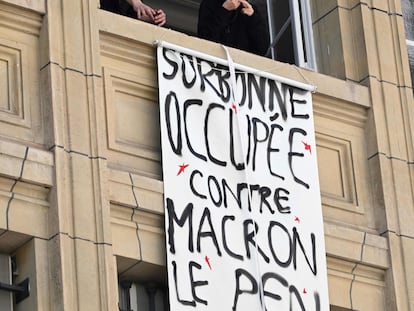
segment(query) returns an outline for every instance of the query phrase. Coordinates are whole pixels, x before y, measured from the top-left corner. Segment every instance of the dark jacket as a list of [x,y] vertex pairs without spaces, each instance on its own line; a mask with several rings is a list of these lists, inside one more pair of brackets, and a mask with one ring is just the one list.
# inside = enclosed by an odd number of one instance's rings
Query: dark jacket
[[100,8],[114,13],[134,18],[137,18],[136,14],[132,7],[129,3],[124,0],[100,0]]
[[203,0],[200,5],[198,24],[198,36],[202,38],[260,55],[265,55],[269,45],[269,39],[268,30],[265,21],[258,11],[257,7],[253,6],[254,12],[253,16],[247,16],[241,12],[242,6],[240,5],[238,9],[233,11],[228,11],[222,6],[225,0]]
[[120,14],[120,12],[118,0],[100,0],[100,7],[101,9],[109,11],[115,13]]

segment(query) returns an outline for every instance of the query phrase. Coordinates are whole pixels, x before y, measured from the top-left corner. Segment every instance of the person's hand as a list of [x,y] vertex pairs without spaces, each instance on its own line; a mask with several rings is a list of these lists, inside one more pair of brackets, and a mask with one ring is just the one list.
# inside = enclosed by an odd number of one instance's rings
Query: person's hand
[[236,10],[240,5],[240,0],[226,0],[223,4],[222,6],[227,10],[229,11]]
[[250,16],[252,16],[254,12],[254,10],[252,6],[248,1],[244,0],[239,0],[242,6],[243,6],[242,10],[241,10],[243,14]]
[[157,10],[155,10],[155,14],[153,22],[157,25],[159,26],[163,26],[166,22],[166,15],[163,10],[159,9]]
[[149,6],[141,2],[143,1],[139,0],[129,0],[131,1],[127,1],[132,5],[134,10],[137,14],[137,18],[140,19],[147,17],[149,20],[154,21],[155,15],[156,15],[156,11]]

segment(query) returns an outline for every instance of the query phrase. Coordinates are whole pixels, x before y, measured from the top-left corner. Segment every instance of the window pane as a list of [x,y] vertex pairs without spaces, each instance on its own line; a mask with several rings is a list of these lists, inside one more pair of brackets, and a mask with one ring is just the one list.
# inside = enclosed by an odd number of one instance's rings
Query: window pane
[[274,47],[274,59],[284,62],[295,64],[294,54],[294,50],[292,36],[292,28],[290,10],[289,1],[270,0],[270,16],[272,28],[272,36],[271,41]]
[[402,0],[402,10],[404,17],[405,28],[406,34],[406,38],[409,40],[414,40],[414,1],[412,0]]

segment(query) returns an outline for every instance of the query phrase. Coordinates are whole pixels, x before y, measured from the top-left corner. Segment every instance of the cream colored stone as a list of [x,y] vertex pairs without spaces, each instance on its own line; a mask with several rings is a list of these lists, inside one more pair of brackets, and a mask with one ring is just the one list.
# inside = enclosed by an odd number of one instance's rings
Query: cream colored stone
[[407,253],[412,252],[412,249],[408,250],[404,248],[401,242],[401,238],[394,234],[391,231],[388,235],[390,254],[390,260],[392,265],[392,269],[388,273],[390,274],[389,279],[389,284],[392,284],[393,290],[393,294],[395,301],[394,303],[398,311],[399,310],[410,310],[410,299],[409,294],[413,294],[409,288],[411,284],[412,279],[411,275],[407,274],[410,270],[410,268],[407,269],[404,264],[404,253],[407,252]]
[[[88,241],[78,240],[74,244],[75,252],[75,256],[74,256],[76,271],[75,269],[77,275],[82,276],[77,278],[77,292],[78,296],[77,301],[77,305],[80,310],[84,309],[86,310],[91,308],[98,310],[103,309],[107,302],[101,299],[106,299],[106,295],[102,297],[100,293],[100,282],[99,278],[100,274],[99,270],[100,266],[98,255],[98,248],[102,247]],[[91,299],[93,299],[93,308],[91,305]]]
[[314,27],[314,32],[318,43],[316,46],[316,50],[319,69],[322,73],[343,79],[346,77],[343,54],[342,41],[339,23],[339,14],[338,9],[336,9],[330,13],[318,22]]
[[15,5],[29,9],[34,10],[40,13],[46,13],[46,9],[45,0],[3,0],[4,2],[8,2]]
[[166,271],[166,267],[164,266],[155,265],[140,261],[136,261],[121,257],[117,257],[117,262],[116,262],[118,269],[118,278],[121,282],[125,280],[128,281],[133,280],[137,282],[143,282],[145,283],[149,281],[154,282],[161,284],[165,283],[167,278]]
[[110,186],[109,184],[110,198],[111,202],[129,206],[132,207],[137,207],[141,210],[146,210],[158,214],[163,214],[163,186],[161,181],[138,175],[114,170],[110,170]]
[[77,94],[77,97],[71,97],[67,98],[64,105],[67,118],[68,133],[70,133],[70,137],[68,140],[68,144],[64,147],[71,151],[82,153],[87,155],[91,155],[90,141],[86,139],[89,135],[90,129],[90,120],[91,102],[87,102],[87,81],[82,73],[70,71],[65,71],[65,77],[67,80],[66,90],[67,94]]
[[1,191],[0,194],[0,228],[7,230],[8,224],[7,210],[8,202],[9,202],[11,197],[8,191]]
[[73,226],[73,230],[69,231],[68,233],[75,237],[86,239],[97,242],[96,235],[96,227],[89,224],[91,220],[96,221],[96,216],[94,202],[94,185],[91,181],[92,177],[92,170],[91,172],[92,161],[83,155],[71,154],[72,180],[71,180],[73,192],[71,199],[71,218],[66,220]]
[[158,161],[160,160],[160,142],[159,131],[156,131],[156,125],[159,124],[159,109],[157,103],[157,99],[156,82],[130,73],[125,73],[112,69],[105,69],[104,74],[105,80],[106,118],[108,126],[108,135],[109,137],[108,148],[114,150],[129,153]]
[[[385,288],[384,283],[384,272],[383,270],[364,265],[360,263],[355,263],[339,260],[335,258],[328,257],[328,274],[330,303],[335,306],[354,310],[387,310],[384,295]],[[366,298],[364,302],[364,295]]]
[[[48,204],[46,201],[25,197],[19,194],[15,194],[8,205],[8,229],[16,232],[20,232],[25,234],[42,238],[48,238],[47,223],[47,218]],[[36,225],[32,226],[34,222]]]
[[390,5],[386,2],[379,0],[369,0],[365,2],[371,10],[378,10],[385,11],[384,14],[391,13],[395,12],[394,11]]
[[49,187],[53,185],[53,158],[52,153],[18,144],[2,141],[4,142],[0,142],[0,174],[3,175],[9,176],[14,179],[23,179],[26,181],[36,184],[40,184]]
[[16,262],[16,266],[18,270],[18,275],[15,280],[15,283],[18,284],[29,277],[30,294],[29,297],[24,300],[19,304],[18,309],[22,310],[35,311],[39,309],[38,298],[38,292],[39,288],[36,286],[38,275],[40,278],[39,271],[36,266],[36,257],[34,244],[33,239],[19,248],[15,253]]
[[7,96],[1,96],[4,98],[9,97],[8,103],[1,102],[4,109],[0,109],[0,134],[4,137],[19,140],[25,140],[32,143],[42,144],[44,142],[43,137],[43,127],[39,94],[38,75],[39,40],[38,40],[41,24],[41,14],[2,2],[0,5],[0,20],[2,20],[2,25],[0,25],[0,60],[3,70],[0,71],[3,88],[7,88]]
[[0,159],[1,157],[0,166],[0,171],[2,175],[7,175],[16,178],[20,176],[26,149],[26,147],[22,145],[18,144],[14,144],[3,140],[0,144]]
[[164,210],[163,205],[164,201],[163,194],[163,183],[160,181],[133,174],[132,176],[132,180],[134,187],[135,194],[137,198],[139,207],[142,209],[150,211],[161,215],[164,214]]
[[[29,1],[27,0],[18,0],[14,1],[9,0],[5,0],[0,3],[0,15],[3,21],[2,27],[10,27],[10,30],[17,30],[19,33],[18,37],[25,36],[28,34],[34,35],[38,35],[41,25],[41,19],[42,7],[44,7],[44,0],[28,0],[32,3],[26,3],[26,5],[21,5],[23,1]],[[34,9],[33,11],[27,9],[27,8]]]
[[345,8],[349,10],[351,10],[358,6],[363,5],[365,5],[359,0],[338,0],[338,5],[343,8]]
[[313,21],[319,20],[328,14],[332,11],[336,9],[338,5],[338,1],[336,0],[327,0],[329,1],[323,0],[315,0],[317,1],[312,1],[310,2],[312,11],[311,12],[312,17]]
[[[157,76],[155,70],[156,68],[153,42],[144,42],[141,40],[130,40],[126,37],[127,33],[120,37],[119,35],[110,32],[106,32],[101,29],[100,37],[100,44],[101,64],[104,70],[107,68],[114,70],[117,72],[124,73],[140,77],[144,77],[150,84],[148,85],[155,87],[156,79]],[[144,23],[137,21],[138,24],[133,24],[131,28],[146,28],[148,26]],[[106,11],[100,11],[99,14],[101,18],[108,17]],[[110,14],[111,18],[120,19],[119,22],[124,22],[124,18]],[[114,27],[114,23],[111,23],[107,26]]]
[[165,234],[163,229],[151,227],[140,223],[139,228],[139,234],[141,241],[143,250],[142,253],[142,257],[143,261],[153,264],[161,266],[165,266],[165,238]]
[[[414,262],[414,254],[413,250],[414,246],[414,242],[413,239],[407,236],[402,236],[401,240],[403,251],[402,257],[403,257],[405,263],[410,263]],[[407,285],[408,297],[408,305],[413,306],[414,304],[414,290],[412,286],[414,282],[414,277],[413,279],[414,271],[414,266],[411,264],[409,264],[405,266],[405,273],[407,277],[407,281],[408,287]]]
[[[371,76],[380,79],[379,64],[379,53],[376,43],[376,23],[373,12],[366,6],[362,6],[361,9],[362,19],[364,31],[365,44],[367,51],[367,59],[368,69]],[[386,25],[381,26],[385,27]]]
[[50,283],[48,257],[49,256],[48,249],[48,241],[40,239],[33,239],[31,243],[33,243],[34,251],[34,263],[36,268],[34,272],[36,276],[34,286],[36,291],[37,309],[38,310],[40,309],[46,311],[52,310],[52,309],[49,303]]
[[365,241],[363,248],[362,257],[361,261],[365,263],[370,266],[378,267],[385,270],[389,269],[390,265],[389,252],[388,242],[386,238],[379,236],[375,234],[366,234]]
[[341,228],[333,224],[326,224],[325,226],[326,246],[328,254],[335,257],[341,257],[347,260],[351,260],[357,262],[370,266],[375,266],[384,270],[388,269],[390,266],[389,257],[389,251],[386,238],[377,236],[375,234],[357,231],[353,229],[343,227]]
[[[81,73],[85,73],[85,58],[83,54],[85,50],[84,40],[88,30],[85,26],[83,18],[86,18],[82,10],[82,4],[77,1],[70,3],[63,1],[47,2],[48,7],[48,11],[50,15],[50,19],[49,23],[58,23],[59,27],[52,27],[49,31],[54,32],[54,36],[50,38],[52,51],[51,56],[52,60],[57,63],[63,68],[76,71]],[[62,11],[67,17],[71,18],[66,18],[61,15]],[[61,33],[65,31],[65,35]]]
[[[140,248],[140,243],[137,236],[137,227],[136,223],[126,221],[122,221],[117,219],[112,219],[112,237],[114,245],[113,250],[114,254],[138,260],[142,260],[142,244]],[[131,214],[132,216],[132,209]]]
[[[397,159],[403,160],[407,160],[407,147],[404,143],[410,130],[410,129],[406,127],[402,121],[405,117],[404,105],[395,105],[395,99],[400,97],[400,93],[398,88],[392,85],[385,83],[382,87],[384,90],[386,95],[384,96],[382,106],[379,106],[378,109],[384,109],[384,113],[386,114],[386,123],[382,125],[388,129],[388,136],[378,137],[378,143],[380,148],[380,152]],[[384,146],[389,146],[389,151],[381,148]]]
[[[16,310],[117,310],[117,280],[165,282],[164,205],[159,137],[156,58],[154,40],[163,40],[225,59],[225,53],[220,45],[164,28],[98,10],[98,0],[45,1],[41,0],[2,0],[0,7],[0,107],[0,252],[9,253],[15,251],[24,267],[21,272],[33,276],[33,295]],[[414,273],[411,263],[414,259],[412,224],[414,220],[412,168],[414,157],[413,139],[414,105],[409,74],[402,19],[400,1],[312,0],[315,35],[320,62],[319,73],[277,62],[234,49],[229,50],[235,62],[316,86],[313,96],[328,266],[329,295],[332,306],[357,310],[411,310],[414,303]],[[7,74],[6,60],[24,69]],[[2,95],[9,86],[14,91],[8,96]]]
[[[365,36],[373,35],[376,39],[376,47],[372,46],[367,46],[368,61],[373,58],[377,57],[377,61],[380,64],[375,64],[374,60],[372,66],[377,66],[378,70],[378,75],[376,75],[377,79],[385,81],[394,84],[398,84],[397,75],[395,64],[395,59],[396,57],[394,49],[392,45],[392,34],[393,30],[391,22],[388,15],[382,12],[376,10],[372,10],[371,14],[375,24],[375,31],[371,34],[367,32]],[[378,46],[382,46],[379,50]]]
[[[132,43],[103,33],[101,39],[103,73],[104,79],[105,115],[108,134],[108,157],[111,166],[121,169],[125,165],[149,176],[159,177],[161,173],[160,163],[159,132],[159,112],[157,104],[156,77],[153,65],[149,65],[155,62],[154,56],[148,53],[154,48]],[[139,156],[138,162],[135,155]]]
[[345,308],[350,308],[350,302],[349,295],[351,284],[351,280],[348,274],[334,270],[328,269],[328,281],[329,301],[331,305],[339,306]]
[[[49,248],[49,253],[54,253],[59,249],[63,256],[49,257],[49,270],[52,274],[50,290],[53,295],[49,297],[51,305],[59,308],[72,310],[76,308],[80,310],[88,310],[92,309],[101,310],[114,310],[116,307],[116,302],[111,299],[112,293],[108,290],[114,287],[101,286],[105,283],[103,277],[102,270],[107,271],[112,280],[112,272],[109,266],[105,266],[106,261],[100,260],[100,256],[105,253],[104,249],[110,245],[98,244],[80,239],[75,239],[65,234],[61,234],[51,239],[48,244]],[[108,257],[108,263],[113,264],[112,257]],[[77,274],[79,277],[72,277]],[[105,281],[109,282],[109,278]],[[64,286],[62,282],[66,283]]]
[[124,257],[143,261],[157,265],[165,265],[164,234],[164,222],[162,217],[152,212],[144,211],[141,208],[137,209],[115,205],[111,205],[112,236],[114,245],[114,254]]
[[117,204],[117,203],[129,206],[130,207],[136,207],[136,203],[133,190],[130,173],[120,171],[111,169],[109,173],[109,197],[111,202]]
[[323,208],[325,218],[375,229],[375,210],[372,203],[372,196],[369,181],[369,170],[366,164],[367,155],[366,150],[365,130],[367,118],[367,109],[362,106],[358,106],[321,96],[315,96],[313,104],[314,106],[315,126],[318,130],[316,136],[319,167],[319,175]]
[[375,280],[368,278],[359,276],[355,276],[355,279],[352,288],[352,310],[359,310],[387,310],[386,303],[384,296],[385,287],[383,280]]
[[398,179],[394,180],[394,185],[400,190],[395,193],[396,204],[398,205],[398,215],[399,229],[398,233],[405,236],[414,237],[414,227],[405,221],[407,219],[412,219],[414,216],[414,206],[411,204],[412,196],[410,184],[410,175],[408,174],[406,165],[402,162],[397,160],[392,160],[393,169],[394,173],[398,175]]
[[28,148],[26,160],[24,160],[24,165],[22,174],[22,178],[33,182],[39,184],[49,187],[53,185],[53,173],[54,161],[52,153],[32,148]]
[[342,45],[344,57],[345,73],[346,79],[358,82],[363,80],[368,76],[367,55],[365,44],[365,40],[363,31],[361,9],[359,5],[350,9],[339,9],[340,28],[342,40]]
[[11,254],[17,250],[20,247],[25,244],[33,238],[31,236],[20,233],[5,230],[1,233],[0,238],[0,252],[4,254]]

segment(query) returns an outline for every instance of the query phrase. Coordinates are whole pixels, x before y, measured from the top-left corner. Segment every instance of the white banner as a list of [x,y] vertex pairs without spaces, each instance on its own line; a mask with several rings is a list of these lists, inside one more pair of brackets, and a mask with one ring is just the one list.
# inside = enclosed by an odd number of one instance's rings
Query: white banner
[[[233,83],[227,66],[188,51],[183,52],[160,44],[157,51],[165,208],[165,221],[170,310],[250,311],[257,310],[329,310],[325,249],[312,108],[311,93],[291,84],[243,70],[236,64]],[[234,100],[231,91],[235,83]]]

